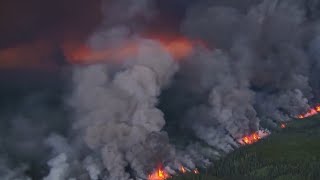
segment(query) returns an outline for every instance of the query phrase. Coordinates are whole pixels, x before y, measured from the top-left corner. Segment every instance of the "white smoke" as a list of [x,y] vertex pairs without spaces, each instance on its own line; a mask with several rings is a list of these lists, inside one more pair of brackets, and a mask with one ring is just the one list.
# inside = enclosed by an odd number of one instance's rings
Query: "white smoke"
[[65,161],[67,161],[67,157],[66,154],[61,154],[53,159],[51,159],[48,163],[49,167],[51,167],[50,172],[48,176],[43,179],[45,180],[57,180],[67,179],[69,167],[70,165]]

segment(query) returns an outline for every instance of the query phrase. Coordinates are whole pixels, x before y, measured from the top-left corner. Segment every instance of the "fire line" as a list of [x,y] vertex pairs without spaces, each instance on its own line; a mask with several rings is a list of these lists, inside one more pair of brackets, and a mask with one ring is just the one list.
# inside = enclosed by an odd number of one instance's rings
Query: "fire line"
[[270,135],[270,131],[266,130],[260,130],[258,131],[253,133],[245,136],[237,141],[239,142],[239,143],[243,145],[248,145],[253,144],[266,137]]
[[[155,169],[152,173],[148,175],[148,180],[166,180],[172,177],[163,167],[161,164],[157,169]],[[179,170],[180,173],[183,174],[190,173],[188,172],[195,174],[200,174],[199,170],[196,168],[193,170],[192,171],[187,169],[187,168],[182,165],[180,165]]]
[[167,172],[161,167],[158,168],[152,173],[148,175],[148,180],[165,180],[171,177],[168,172]]
[[318,105],[308,110],[306,113],[298,115],[297,117],[298,119],[302,119],[313,116],[319,113],[320,111],[320,105]]

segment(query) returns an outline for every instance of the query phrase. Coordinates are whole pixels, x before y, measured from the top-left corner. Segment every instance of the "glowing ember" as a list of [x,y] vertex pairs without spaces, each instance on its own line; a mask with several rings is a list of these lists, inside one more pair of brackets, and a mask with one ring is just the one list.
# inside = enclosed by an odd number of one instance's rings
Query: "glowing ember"
[[197,168],[193,170],[194,174],[199,174],[199,172]]
[[318,105],[314,107],[307,111],[306,113],[298,115],[298,118],[301,119],[313,116],[319,113],[320,111],[320,105]]
[[180,166],[180,168],[179,168],[181,173],[186,173],[187,171],[184,166]]
[[239,140],[238,141],[240,144],[247,145],[255,143],[264,138],[268,136],[269,134],[270,136],[270,131],[266,130],[260,130],[258,131],[253,133],[249,135],[245,136]]
[[155,170],[152,174],[148,175],[148,180],[165,180],[171,177],[163,168],[159,167],[159,168]]
[[286,124],[284,123],[283,123],[279,126],[283,129],[286,128]]

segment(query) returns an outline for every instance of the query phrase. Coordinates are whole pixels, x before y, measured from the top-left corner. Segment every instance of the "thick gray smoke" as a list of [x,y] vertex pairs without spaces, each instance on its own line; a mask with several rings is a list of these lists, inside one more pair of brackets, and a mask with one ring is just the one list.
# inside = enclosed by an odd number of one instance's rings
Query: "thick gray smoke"
[[43,165],[47,159],[48,155],[48,148],[45,144],[45,140],[52,131],[59,133],[65,133],[65,129],[69,123],[68,118],[64,110],[58,97],[55,93],[51,94],[53,92],[41,92],[36,95],[32,95],[22,99],[22,103],[6,102],[6,106],[2,106],[1,113],[0,134],[0,179],[8,180],[17,179],[30,179],[29,176],[36,178],[36,179],[46,174],[46,169]]
[[[107,2],[105,7],[106,17],[101,29],[90,38],[89,45],[96,50],[109,48],[115,45],[119,45],[134,41],[138,47],[138,51],[136,55],[129,57],[119,71],[115,72],[106,63],[76,68],[73,74],[74,89],[69,103],[74,110],[75,120],[73,128],[83,141],[84,145],[88,147],[90,152],[88,156],[90,159],[95,154],[103,168],[98,165],[91,166],[91,172],[87,171],[92,179],[96,179],[100,175],[111,180],[125,180],[131,178],[129,172],[131,171],[135,177],[146,178],[146,173],[151,171],[157,164],[169,158],[174,158],[174,149],[170,146],[167,134],[161,131],[165,124],[164,114],[156,107],[161,90],[169,84],[172,77],[179,68],[170,55],[156,42],[144,39],[129,33],[138,24],[130,23],[138,16],[150,15],[149,1],[115,1]],[[53,168],[47,178],[49,180],[55,177],[72,178],[75,174],[67,170],[74,168],[68,162],[74,160],[63,152],[49,162],[49,166]],[[118,19],[109,18],[119,13]],[[100,173],[106,168],[107,173]]]
[[[195,132],[195,134],[212,146],[228,152],[238,145],[233,140],[240,138],[245,134],[249,133],[253,130],[258,130],[259,122],[252,104],[253,102],[254,93],[248,87],[247,77],[234,71],[233,66],[244,66],[240,60],[238,61],[239,65],[233,64],[231,57],[219,50],[215,50],[212,52],[200,52],[194,56],[190,57],[182,68],[186,67],[188,69],[183,73],[187,73],[186,77],[193,78],[191,79],[184,79],[185,83],[183,86],[190,86],[189,82],[193,84],[191,88],[193,96],[204,96],[204,101],[199,104],[193,105],[187,113],[186,118],[192,128]],[[241,75],[244,79],[239,79]],[[197,58],[197,62],[193,60]]]
[[[21,112],[3,116],[6,120],[1,123],[0,174],[5,180],[18,179],[43,178],[47,180],[93,180],[104,179],[113,180],[146,179],[148,174],[160,163],[164,164],[169,172],[174,172],[180,164],[190,169],[200,166],[208,166],[213,160],[239,147],[238,139],[262,128],[278,129],[279,123],[289,120],[305,110],[320,97],[318,75],[320,68],[319,50],[320,44],[320,35],[318,25],[319,12],[316,7],[320,4],[318,0],[245,0],[240,2],[236,0],[202,0],[189,4],[184,18],[180,25],[180,34],[189,38],[203,41],[207,47],[194,47],[192,54],[178,62],[155,40],[146,39],[141,36],[149,22],[154,20],[158,14],[155,0],[109,0],[104,2],[101,9],[104,15],[103,23],[88,40],[88,46],[96,51],[121,47],[129,42],[136,44],[137,53],[127,56],[115,65],[113,59],[105,59],[97,64],[72,67],[71,91],[63,107],[40,106],[43,102],[28,101]],[[71,117],[65,114],[65,107],[71,108]]]
[[163,51],[160,46],[154,42],[141,40],[138,55],[135,59],[130,59],[130,63],[124,69],[110,77],[106,65],[95,65],[82,69],[76,70],[74,76],[75,90],[71,100],[72,106],[76,111],[76,121],[75,128],[82,131],[85,143],[94,151],[98,151],[101,155],[104,165],[110,173],[110,179],[120,180],[129,178],[129,174],[126,174],[125,167],[129,166],[136,172],[139,177],[143,176],[150,164],[156,163],[157,158],[165,160],[166,156],[170,156],[171,150],[165,133],[161,132],[165,122],[162,112],[156,108],[157,99],[163,87],[168,84],[171,77],[176,71],[177,67],[170,55]]
[[[288,1],[268,0],[259,2],[247,1],[246,8],[240,7],[230,1],[201,2],[188,10],[186,18],[182,24],[181,30],[189,37],[205,40],[208,44],[210,50],[200,48],[191,56],[181,63],[181,67],[174,84],[164,94],[163,106],[168,117],[166,123],[171,124],[178,119],[180,128],[194,134],[206,144],[219,151],[229,152],[238,146],[235,140],[246,134],[256,131],[261,127],[278,128],[281,121],[287,121],[308,109],[312,99],[316,94],[312,93],[317,87],[316,73],[313,64],[317,64],[317,41],[315,37],[317,33],[317,22],[310,20],[307,15],[308,3],[294,0]],[[211,154],[207,156],[204,152],[199,153],[205,145],[201,145],[191,150],[204,158],[210,158]],[[171,104],[170,109],[166,108],[166,104]],[[178,113],[169,109],[178,110],[182,113]]]
[[[306,98],[311,98],[311,88],[309,82],[309,74],[310,64],[305,47],[309,28],[307,23],[303,6],[297,1],[278,1],[265,1],[248,9],[245,13],[234,7],[216,6],[209,7],[201,5],[190,9],[182,28],[188,36],[209,40],[210,44],[223,51],[224,55],[200,58],[192,62],[189,66],[201,64],[207,67],[196,67],[203,72],[188,71],[180,73],[192,74],[200,79],[208,88],[206,104],[213,107],[207,109],[211,111],[216,107],[226,110],[216,113],[216,117],[208,119],[218,122],[234,137],[238,134],[242,135],[248,131],[256,130],[259,122],[257,116],[262,120],[285,121],[308,108],[308,102]],[[195,82],[190,79],[186,87]],[[230,114],[228,118],[222,114]],[[207,113],[210,117],[214,113]],[[200,83],[199,88],[203,90]]]

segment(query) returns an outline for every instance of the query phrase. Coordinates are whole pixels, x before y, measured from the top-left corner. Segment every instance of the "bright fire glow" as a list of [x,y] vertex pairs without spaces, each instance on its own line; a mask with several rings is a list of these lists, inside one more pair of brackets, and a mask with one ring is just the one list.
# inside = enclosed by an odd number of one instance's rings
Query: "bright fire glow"
[[316,115],[317,114],[320,112],[320,105],[318,105],[308,110],[306,113],[298,115],[298,118],[301,119]]
[[180,168],[179,168],[181,173],[186,173],[187,171],[185,167],[181,165]]
[[[67,44],[63,47],[66,58],[72,63],[77,63],[84,64],[95,63],[107,60],[119,60],[136,55],[138,53],[139,45],[138,41],[128,41],[128,42],[120,46],[112,48],[101,50],[93,50],[86,45],[82,45],[75,48]],[[186,57],[190,55],[194,49],[195,45],[200,45],[204,47],[204,43],[197,41],[191,40],[184,37],[164,38],[160,36],[155,36],[153,37],[147,37],[146,39],[154,40],[160,44],[163,50],[167,51],[175,60],[178,60]]]
[[260,137],[258,132],[254,132],[256,133],[253,133],[242,138],[242,141],[246,144],[252,144],[260,140],[262,138]]
[[[190,172],[190,170],[189,170],[183,166],[182,165],[179,167],[179,171],[184,174],[188,172]],[[197,168],[196,168],[192,171],[191,172],[195,174],[199,174],[199,172]]]
[[154,172],[149,175],[148,176],[148,180],[165,180],[171,177],[168,172],[166,172],[163,168],[159,167],[160,168],[157,168]]
[[194,174],[199,174],[199,172],[197,168],[193,170]]
[[[148,180],[166,180],[170,178],[171,178],[171,176],[162,166],[161,164],[159,167],[150,174],[148,176]],[[185,167],[181,165],[180,165],[179,169],[180,173],[184,174],[190,172],[196,174],[200,174],[199,170],[196,167],[195,169],[191,171],[189,170]]]
[[255,143],[264,138],[270,135],[270,131],[266,130],[260,130],[258,131],[253,133],[249,135],[245,136],[237,141],[239,142],[239,143],[243,145],[247,145]]

